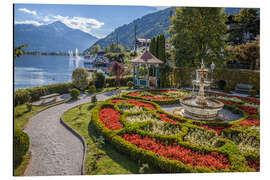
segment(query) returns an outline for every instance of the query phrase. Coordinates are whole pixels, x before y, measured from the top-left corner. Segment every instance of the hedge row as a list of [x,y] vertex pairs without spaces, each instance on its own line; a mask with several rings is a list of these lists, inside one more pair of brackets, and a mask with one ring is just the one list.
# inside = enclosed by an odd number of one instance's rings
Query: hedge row
[[14,92],[14,102],[15,106],[22,104],[29,101],[31,102],[39,100],[40,97],[46,95],[54,93],[65,94],[63,93],[68,93],[71,88],[73,88],[73,86],[71,82],[66,82],[68,83],[60,83],[43,86],[40,86],[23,89],[19,89]]
[[[186,142],[183,141],[183,137],[187,134],[189,128],[200,128],[192,124],[187,119],[184,123],[180,133],[172,136],[166,135],[160,135],[152,134],[148,132],[141,130],[141,128],[152,123],[148,121],[141,123],[135,123],[131,125],[130,123],[126,121],[126,116],[140,113],[129,113],[121,111],[116,104],[113,104],[108,100],[94,107],[92,114],[92,120],[95,127],[104,136],[107,141],[113,145],[120,151],[128,155],[133,159],[148,163],[151,166],[156,167],[163,172],[216,172],[243,171],[253,171],[253,169],[249,168],[246,161],[245,157],[239,153],[236,145],[232,141],[225,139],[220,139],[220,142],[223,142],[222,146],[217,148],[209,148],[203,147]],[[223,169],[221,170],[211,169],[204,167],[193,167],[189,165],[184,164],[180,161],[172,160],[162,157],[150,151],[139,148],[137,146],[130,143],[121,138],[120,135],[125,134],[138,134],[143,137],[146,136],[167,142],[175,142],[179,145],[197,152],[202,153],[218,152],[228,157],[231,166],[230,169]],[[121,113],[120,120],[121,124],[122,122],[123,127],[122,129],[113,131],[106,128],[100,120],[99,117],[99,111],[106,107],[110,107],[116,110]],[[143,102],[151,104],[155,106],[157,110],[157,112],[161,112],[170,115],[159,108],[157,104],[146,101],[141,101]],[[146,112],[156,114],[156,112],[148,108]],[[179,119],[178,117],[171,115],[170,117],[177,119],[183,123],[183,119]],[[127,98],[121,98],[125,100]],[[171,122],[166,122],[169,124]]]
[[[236,85],[236,84],[240,83],[245,84],[249,84],[253,86],[256,90],[260,90],[260,71],[245,70],[223,69],[215,69],[213,75],[209,74],[209,77],[214,79],[215,83],[221,80],[225,80],[227,85],[231,88],[234,89]],[[196,79],[195,74],[195,69],[187,68],[175,68],[171,74],[169,78],[170,83],[172,87],[174,87],[180,83],[181,87],[192,87],[192,79]]]
[[[54,93],[64,94],[67,93],[74,87],[71,82],[68,82],[64,83],[58,83],[44,86],[40,86],[23,89],[19,89],[14,92],[14,102],[15,106],[23,104],[29,101],[32,102],[39,100],[40,97],[46,95]],[[111,87],[115,86],[115,77],[109,77],[105,79],[105,83],[109,86],[107,87]],[[126,86],[128,81],[133,81],[133,80],[132,76],[125,76],[121,79],[120,84],[122,86]],[[89,85],[91,85],[94,83],[91,81],[90,80]]]
[[24,132],[20,129],[15,129],[14,132],[13,140],[14,148],[13,154],[14,160],[14,170],[20,164],[23,158],[23,157],[27,152],[29,148],[30,143],[29,136]]

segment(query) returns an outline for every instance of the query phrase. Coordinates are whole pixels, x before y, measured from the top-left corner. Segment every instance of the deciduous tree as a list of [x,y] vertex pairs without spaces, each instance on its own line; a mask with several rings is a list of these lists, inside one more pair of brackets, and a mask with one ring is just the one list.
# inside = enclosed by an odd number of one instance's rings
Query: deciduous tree
[[175,62],[177,66],[196,65],[203,59],[206,64],[211,64],[212,61],[214,61],[216,65],[225,63],[224,62],[226,52],[225,51],[225,42],[226,24],[225,26],[226,17],[224,13],[224,8],[192,7],[180,7],[175,9],[175,16],[172,16],[171,20],[171,24],[169,32],[172,34],[172,44],[174,47],[173,54],[174,52]]

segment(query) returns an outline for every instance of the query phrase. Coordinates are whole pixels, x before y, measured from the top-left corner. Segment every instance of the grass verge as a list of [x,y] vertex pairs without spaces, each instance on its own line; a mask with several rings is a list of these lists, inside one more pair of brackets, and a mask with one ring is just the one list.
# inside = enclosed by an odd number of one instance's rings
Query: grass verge
[[85,164],[86,174],[90,175],[113,174],[127,174],[150,173],[159,173],[155,170],[150,168],[144,168],[145,166],[137,163],[131,160],[125,155],[122,154],[115,150],[115,148],[109,144],[104,142],[103,138],[96,133],[93,126],[91,122],[91,109],[95,106],[91,102],[90,104],[86,104],[75,107],[69,110],[63,114],[62,119],[66,123],[74,129],[85,139],[87,146],[86,156],[85,160]]
[[[59,104],[69,101],[69,99],[65,99],[67,100],[60,101],[56,103],[44,106],[33,106],[31,111],[28,111],[26,105],[21,105],[14,107],[14,129],[19,128],[19,129],[23,129],[26,125],[28,121],[32,116],[41,111],[56,105]],[[23,176],[28,164],[30,160],[30,151],[28,151],[22,160],[19,166],[15,168],[14,169],[14,176]]]

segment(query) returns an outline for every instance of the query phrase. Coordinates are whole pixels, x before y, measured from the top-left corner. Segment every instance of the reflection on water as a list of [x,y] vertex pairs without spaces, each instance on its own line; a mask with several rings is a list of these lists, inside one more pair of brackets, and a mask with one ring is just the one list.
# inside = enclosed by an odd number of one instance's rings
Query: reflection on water
[[[71,58],[68,56],[41,56],[25,55],[18,58],[14,61],[14,89],[25,88],[29,87],[46,85],[50,84],[63,82],[67,82],[71,81],[72,72],[75,68],[80,67],[91,69],[97,69],[92,67],[92,65],[84,66],[84,59],[75,57]],[[98,69],[99,72],[104,72],[100,69]]]

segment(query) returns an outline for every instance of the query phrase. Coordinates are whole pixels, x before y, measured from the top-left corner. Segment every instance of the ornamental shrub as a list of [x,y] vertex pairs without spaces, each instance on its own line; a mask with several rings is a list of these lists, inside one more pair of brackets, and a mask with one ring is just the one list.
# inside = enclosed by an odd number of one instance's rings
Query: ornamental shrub
[[104,73],[98,72],[95,74],[95,87],[99,89],[102,89],[105,85],[105,76],[102,74]]
[[227,85],[224,89],[225,92],[227,93],[231,93],[232,88],[228,86]]
[[130,90],[134,85],[135,84],[131,81],[129,81],[128,80],[127,85],[129,88]]
[[44,86],[38,86],[36,87],[29,88],[25,89],[28,90],[30,94],[31,98],[32,103],[34,101],[40,100],[39,99],[40,97],[46,95],[47,93],[47,88]]
[[87,88],[89,82],[88,81],[89,74],[86,69],[82,68],[77,68],[73,70],[72,75],[72,84],[77,88],[81,90],[83,90]]
[[254,89],[250,90],[249,94],[250,92],[250,96],[255,97],[257,93],[258,92]]
[[88,90],[89,95],[90,94],[92,94],[96,93],[96,87],[93,85],[91,85]]
[[95,104],[96,104],[97,100],[96,95],[93,95],[91,98],[91,102]]
[[24,89],[17,89],[19,90],[15,91],[14,96],[14,102],[15,106],[23,104],[26,102],[29,102],[31,99],[30,92],[28,90]]
[[29,136],[24,132],[20,129],[15,129],[14,134],[13,140],[14,148],[13,154],[14,156],[14,164],[16,168],[21,162],[23,157],[27,152],[29,148],[30,141],[29,140]]
[[224,90],[224,89],[226,85],[226,81],[222,80],[219,80],[218,83],[218,88],[222,90]]
[[78,99],[79,94],[80,96],[80,91],[78,89],[74,88],[70,91],[70,95],[74,101],[75,100]]
[[33,107],[32,103],[27,102],[26,105],[28,112],[32,111],[32,105]]

